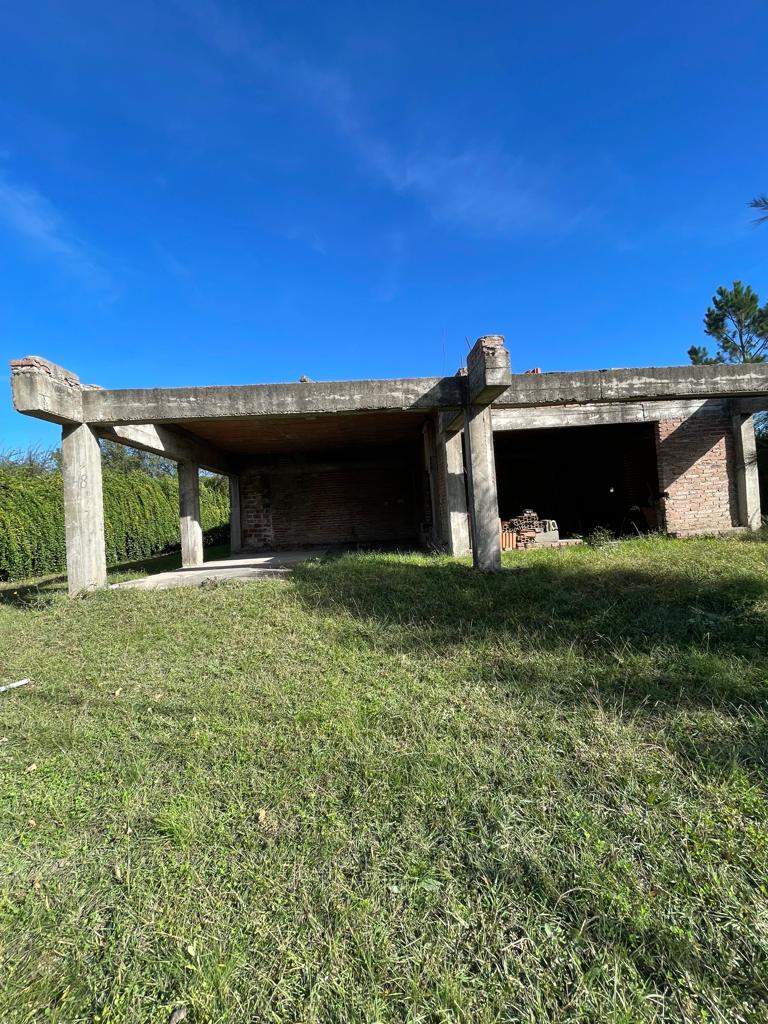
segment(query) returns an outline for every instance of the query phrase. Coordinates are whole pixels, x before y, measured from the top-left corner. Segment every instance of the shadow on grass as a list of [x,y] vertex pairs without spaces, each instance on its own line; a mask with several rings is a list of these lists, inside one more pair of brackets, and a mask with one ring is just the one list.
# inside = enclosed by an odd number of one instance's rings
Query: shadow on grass
[[564,708],[594,700],[625,718],[631,715],[659,722],[680,711],[705,712],[709,709],[728,715],[733,731],[699,735],[692,725],[675,746],[693,757],[721,763],[738,760],[765,768],[768,763],[768,732],[764,726],[768,695],[768,576],[723,571],[704,580],[663,563],[657,569],[622,565],[596,565],[591,558],[554,559],[521,561],[494,575],[477,574],[467,565],[448,561],[371,559],[339,560],[320,567],[302,565],[294,574],[300,598],[314,609],[343,612],[385,626],[384,639],[393,653],[439,656],[454,651],[477,652],[477,662],[467,666],[468,678],[494,686],[502,696],[528,692]]
[[[66,593],[67,587],[67,574],[59,574],[31,580],[0,584],[0,603],[24,609],[38,609],[46,607],[59,595]],[[108,582],[112,583],[141,576],[150,576],[182,567],[180,549],[146,558],[110,566],[107,571]],[[218,545],[204,548],[204,561],[210,561],[225,558],[229,553],[229,545]]]

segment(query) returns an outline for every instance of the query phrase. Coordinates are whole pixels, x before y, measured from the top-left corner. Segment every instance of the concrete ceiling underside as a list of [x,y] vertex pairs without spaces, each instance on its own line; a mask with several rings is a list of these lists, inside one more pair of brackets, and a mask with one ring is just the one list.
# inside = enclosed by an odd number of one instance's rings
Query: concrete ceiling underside
[[231,419],[183,420],[184,431],[208,442],[224,452],[242,455],[277,454],[326,451],[360,447],[384,446],[418,440],[426,417],[423,412],[394,411],[318,415],[260,416]]

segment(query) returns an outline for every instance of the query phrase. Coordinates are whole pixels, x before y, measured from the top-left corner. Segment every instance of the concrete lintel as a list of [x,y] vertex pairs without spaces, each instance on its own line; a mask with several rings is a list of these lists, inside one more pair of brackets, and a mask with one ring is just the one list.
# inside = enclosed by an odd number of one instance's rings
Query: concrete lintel
[[94,424],[171,423],[197,419],[220,419],[276,415],[338,414],[382,410],[427,410],[446,406],[461,407],[465,400],[465,379],[460,377],[442,377],[317,383],[276,384],[160,389],[90,391],[83,395],[84,418]]
[[601,403],[561,406],[546,406],[523,408],[492,407],[492,420],[494,432],[506,431],[559,428],[654,422],[671,419],[684,418],[705,409],[720,412],[724,410],[726,400],[708,399],[674,401]]
[[128,446],[159,455],[177,462],[193,462],[202,468],[213,472],[229,475],[235,467],[232,459],[214,446],[197,438],[180,428],[151,424],[137,424],[135,425],[102,426],[95,428],[98,436]]
[[27,356],[11,362],[11,387],[13,404],[17,411],[63,425],[82,422],[82,399],[83,389],[78,377],[56,364],[37,356]]

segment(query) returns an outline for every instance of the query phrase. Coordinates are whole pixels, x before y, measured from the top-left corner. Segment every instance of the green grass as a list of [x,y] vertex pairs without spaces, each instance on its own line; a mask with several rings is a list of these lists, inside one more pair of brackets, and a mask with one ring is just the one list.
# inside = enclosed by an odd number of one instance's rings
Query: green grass
[[30,676],[35,686],[0,695],[0,822],[3,844],[0,892],[1,1022],[166,1023],[175,1007],[186,1007],[189,1022],[480,1022],[763,1022],[768,1020],[768,730],[768,545],[737,540],[674,541],[647,539],[594,549],[510,554],[505,573],[488,578],[444,557],[359,554],[307,565],[290,580],[149,592],[112,590],[69,603],[61,594],[5,595],[0,607],[0,682]]

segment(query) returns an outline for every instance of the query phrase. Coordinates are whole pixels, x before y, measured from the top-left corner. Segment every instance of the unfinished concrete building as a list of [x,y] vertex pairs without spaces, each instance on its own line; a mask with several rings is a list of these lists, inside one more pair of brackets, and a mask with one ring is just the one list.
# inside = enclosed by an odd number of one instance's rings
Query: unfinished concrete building
[[485,335],[471,350],[466,371],[450,377],[265,385],[109,390],[81,383],[76,375],[34,355],[12,362],[13,401],[17,411],[61,424],[69,592],[104,586],[106,575],[99,437],[160,454],[178,462],[182,561],[186,567],[203,562],[198,479],[200,468],[228,475],[230,482],[232,552],[324,545],[424,546],[472,557],[476,569],[500,568],[499,522],[529,507],[558,522],[564,534],[583,534],[601,525],[618,533],[655,528],[679,536],[757,528],[761,522],[753,414],[768,406],[768,364],[694,366],[512,375],[503,337]]

